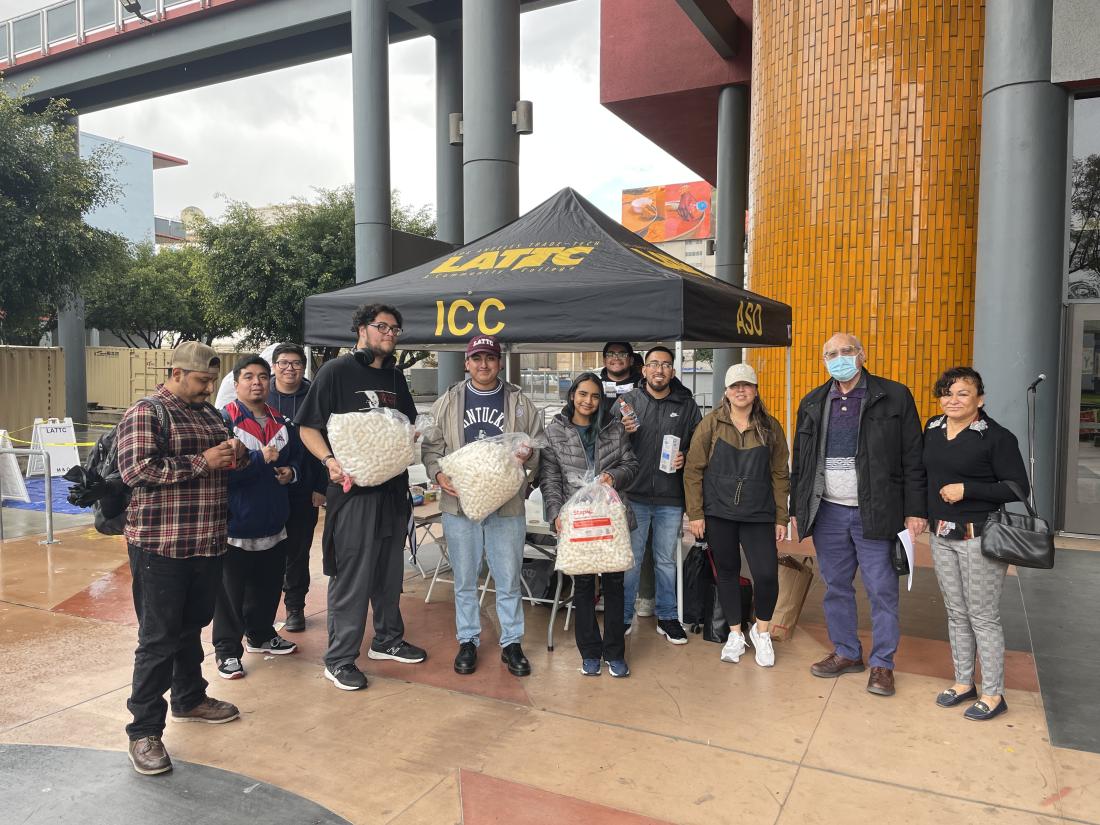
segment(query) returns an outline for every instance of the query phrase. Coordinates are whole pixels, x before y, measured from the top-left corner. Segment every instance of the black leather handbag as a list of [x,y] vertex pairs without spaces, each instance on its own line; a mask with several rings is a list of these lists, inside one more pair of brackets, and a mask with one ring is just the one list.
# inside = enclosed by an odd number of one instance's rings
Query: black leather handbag
[[1004,481],[1028,510],[1027,515],[1008,512],[1005,505],[989,514],[982,531],[981,540],[981,551],[984,556],[1021,567],[1040,569],[1051,569],[1054,565],[1054,535],[1047,522],[1038,516],[1020,487],[1015,482]]

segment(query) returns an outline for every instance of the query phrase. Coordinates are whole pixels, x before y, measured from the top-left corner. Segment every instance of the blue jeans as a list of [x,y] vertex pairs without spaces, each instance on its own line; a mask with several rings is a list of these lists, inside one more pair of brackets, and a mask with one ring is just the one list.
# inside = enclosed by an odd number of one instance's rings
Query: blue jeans
[[651,526],[653,533],[652,545],[655,577],[656,613],[658,619],[678,619],[676,595],[676,549],[681,539],[683,523],[683,510],[680,506],[651,505],[631,500],[630,505],[637,519],[637,527],[631,531],[631,542],[635,566],[625,574],[624,587],[624,618],[627,628],[632,623],[634,615],[634,605],[638,590],[642,560]]
[[443,513],[442,522],[447,545],[447,552],[453,572],[457,638],[460,643],[469,642],[480,643],[481,624],[478,583],[483,558],[487,558],[496,591],[496,608],[501,627],[500,640],[502,647],[520,641],[524,633],[524,619],[521,596],[521,577],[525,532],[525,516],[504,516],[494,513],[479,523],[460,515]]
[[899,582],[890,559],[891,541],[864,539],[859,508],[835,504],[822,500],[813,527],[813,540],[820,572],[826,585],[823,607],[830,639],[839,655],[849,659],[862,660],[862,649],[858,634],[857,607],[853,582],[858,567],[870,602],[873,641],[869,662],[870,666],[894,669],[893,659],[899,642],[900,630],[898,616]]

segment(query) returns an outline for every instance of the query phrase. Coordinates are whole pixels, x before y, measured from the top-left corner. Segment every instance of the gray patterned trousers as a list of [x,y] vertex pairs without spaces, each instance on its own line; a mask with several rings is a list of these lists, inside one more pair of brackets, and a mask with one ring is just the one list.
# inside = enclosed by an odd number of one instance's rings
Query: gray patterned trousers
[[953,540],[932,535],[931,542],[935,570],[947,612],[949,637],[957,684],[973,684],[976,651],[981,663],[983,695],[1000,696],[1004,689],[1004,636],[1000,618],[1000,603],[1007,564],[982,556],[980,548],[981,539]]

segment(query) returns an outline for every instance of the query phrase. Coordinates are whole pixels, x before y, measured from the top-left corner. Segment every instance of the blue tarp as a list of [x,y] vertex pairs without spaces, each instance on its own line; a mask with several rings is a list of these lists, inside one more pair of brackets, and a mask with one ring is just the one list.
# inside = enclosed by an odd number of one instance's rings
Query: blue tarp
[[[45,481],[41,476],[25,480],[27,491],[31,501],[27,502],[4,498],[3,507],[26,510],[45,511]],[[67,495],[72,483],[60,478],[54,478],[52,482],[53,512],[68,514],[90,514],[92,510],[74,506],[68,502]]]

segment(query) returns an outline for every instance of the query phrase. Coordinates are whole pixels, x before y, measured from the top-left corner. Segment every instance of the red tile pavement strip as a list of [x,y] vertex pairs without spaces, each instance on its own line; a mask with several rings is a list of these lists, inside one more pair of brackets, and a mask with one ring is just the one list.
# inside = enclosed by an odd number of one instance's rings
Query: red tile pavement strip
[[132,580],[128,563],[121,565],[113,571],[102,576],[87,587],[51,608],[53,612],[127,625],[137,626],[137,622],[133,607]]
[[[422,597],[415,592],[402,599],[401,606],[408,641],[423,647],[428,653],[427,662],[416,664],[371,660],[366,655],[371,638],[372,618],[367,618],[367,634],[358,664],[368,676],[381,676],[526,705],[532,704],[520,678],[511,675],[500,660],[499,638],[492,619],[483,612],[479,668],[474,674],[461,675],[454,673],[453,660],[458,648],[454,633],[454,608],[451,600],[425,604]],[[53,608],[53,612],[136,627],[129,564],[123,564]],[[321,664],[327,642],[326,588],[324,579],[314,579],[307,597],[307,630],[303,633],[283,634],[299,645],[298,655],[309,657]],[[203,640],[210,642],[211,626],[203,630]],[[284,611],[280,608],[278,620],[285,619]]]
[[598,823],[602,825],[672,825],[667,822],[516,783],[468,770],[461,770],[459,780],[463,821],[463,825],[560,825],[564,823]]

